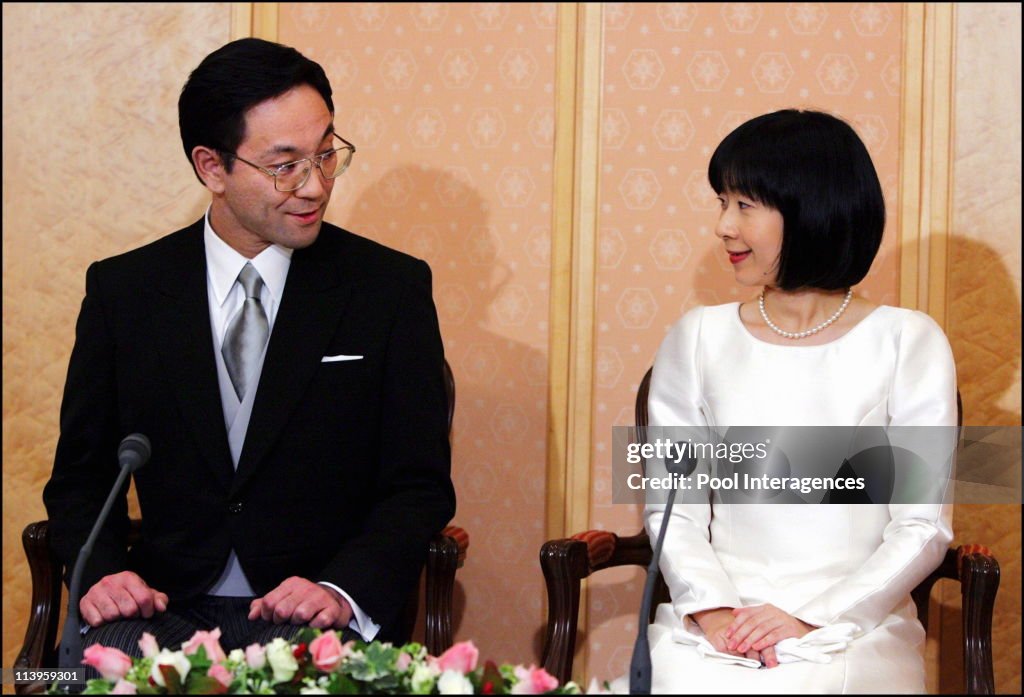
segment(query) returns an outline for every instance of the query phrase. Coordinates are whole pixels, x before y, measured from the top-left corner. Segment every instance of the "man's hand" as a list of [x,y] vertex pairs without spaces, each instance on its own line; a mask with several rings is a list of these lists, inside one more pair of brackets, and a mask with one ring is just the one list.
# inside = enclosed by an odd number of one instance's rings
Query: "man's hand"
[[115,574],[104,576],[80,599],[80,612],[83,620],[93,627],[98,627],[104,623],[120,619],[129,619],[139,617],[150,619],[155,612],[162,612],[166,610],[168,601],[167,595],[150,587],[136,574],[130,571],[125,571]]
[[762,652],[765,663],[769,668],[778,665],[774,650],[774,645],[786,638],[799,638],[816,628],[769,604],[764,604],[742,608],[736,608],[730,612],[736,617],[725,633],[728,639],[728,648],[742,653],[752,650]]
[[348,626],[353,614],[350,604],[335,590],[299,577],[290,577],[264,596],[251,602],[248,620],[262,619],[275,624],[307,624],[314,628],[324,629],[329,628],[342,629]]

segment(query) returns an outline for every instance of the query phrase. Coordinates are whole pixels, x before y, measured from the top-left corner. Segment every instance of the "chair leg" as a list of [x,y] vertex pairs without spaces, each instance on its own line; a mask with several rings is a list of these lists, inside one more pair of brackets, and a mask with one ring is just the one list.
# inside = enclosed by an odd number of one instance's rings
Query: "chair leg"
[[438,656],[453,644],[453,632],[452,623],[454,579],[458,563],[458,546],[455,540],[448,536],[438,535],[431,541],[426,566],[425,597],[425,644],[430,655]]
[[542,662],[544,669],[563,683],[571,680],[577,630],[581,580],[590,574],[586,543],[575,540],[564,539],[550,541],[544,544],[540,553],[540,561],[546,582],[548,598],[548,617]]

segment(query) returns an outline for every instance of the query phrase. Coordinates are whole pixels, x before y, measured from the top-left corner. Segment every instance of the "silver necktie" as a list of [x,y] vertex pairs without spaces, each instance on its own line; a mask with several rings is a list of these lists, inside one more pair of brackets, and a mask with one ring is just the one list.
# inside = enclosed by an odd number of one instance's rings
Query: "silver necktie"
[[255,374],[255,367],[260,359],[269,335],[269,323],[260,299],[260,294],[263,282],[257,270],[248,261],[237,278],[244,291],[246,297],[242,306],[230,321],[224,337],[222,353],[229,375],[239,400],[243,399],[249,386],[249,381],[257,382],[259,376]]

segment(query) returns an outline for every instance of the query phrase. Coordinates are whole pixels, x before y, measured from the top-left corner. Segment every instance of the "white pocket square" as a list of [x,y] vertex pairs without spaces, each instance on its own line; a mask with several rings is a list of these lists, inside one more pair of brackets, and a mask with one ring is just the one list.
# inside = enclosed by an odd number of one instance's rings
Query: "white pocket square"
[[329,356],[325,356],[322,358],[322,362],[327,363],[332,362],[349,361],[360,360],[365,357],[361,355],[348,355],[338,354],[340,355]]

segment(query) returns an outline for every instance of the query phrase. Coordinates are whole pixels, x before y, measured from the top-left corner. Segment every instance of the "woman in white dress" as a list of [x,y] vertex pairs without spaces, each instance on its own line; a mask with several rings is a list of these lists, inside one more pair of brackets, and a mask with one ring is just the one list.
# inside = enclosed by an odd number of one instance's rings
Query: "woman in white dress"
[[[941,426],[951,433],[957,421],[955,365],[942,330],[924,313],[871,303],[850,291],[866,274],[879,248],[885,217],[881,187],[866,149],[849,125],[825,113],[786,110],[754,118],[728,135],[713,154],[708,176],[722,206],[716,230],[740,285],[762,289],[753,301],[692,309],[670,330],[655,359],[649,399],[650,426],[716,428],[745,426]],[[674,507],[660,565],[673,602],[660,606],[650,630],[654,692],[798,693],[924,692],[924,633],[909,592],[941,562],[952,537],[950,507],[939,504],[723,504],[715,491],[706,502]],[[661,525],[665,506],[650,504],[645,509],[645,526],[653,541]]]

